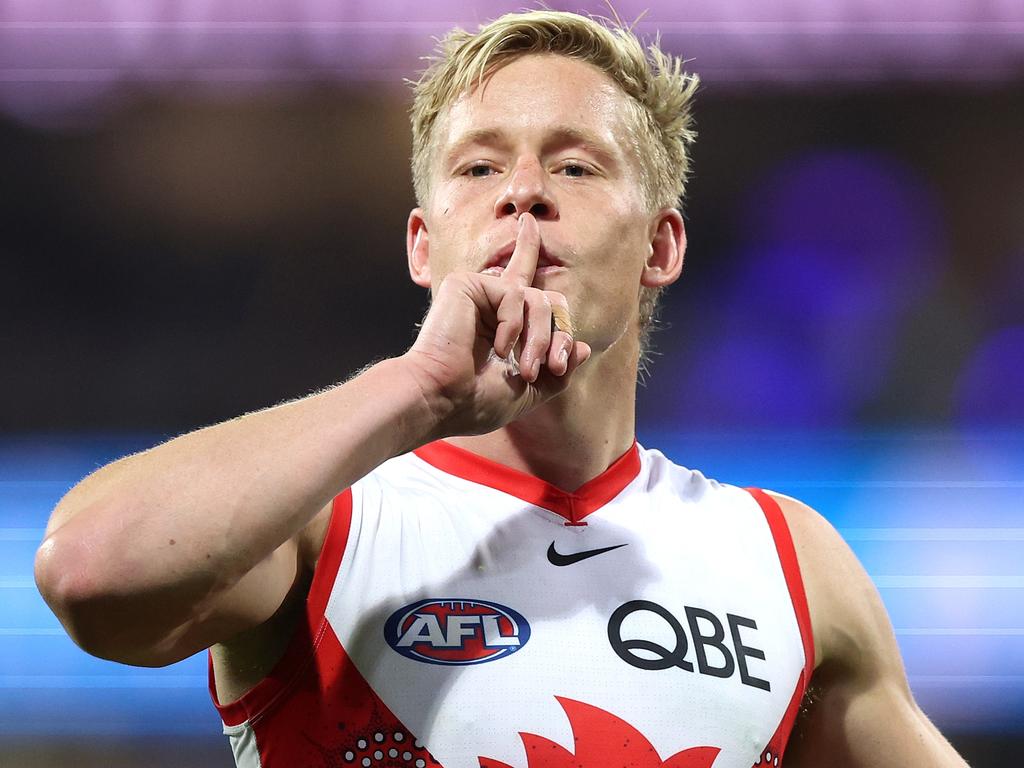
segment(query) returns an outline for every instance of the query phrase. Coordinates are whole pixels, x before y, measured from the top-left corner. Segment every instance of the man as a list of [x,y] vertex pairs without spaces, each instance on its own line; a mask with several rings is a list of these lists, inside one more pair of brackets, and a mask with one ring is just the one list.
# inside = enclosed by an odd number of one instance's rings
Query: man
[[657,293],[680,275],[686,239],[678,205],[687,171],[694,78],[654,48],[648,58],[633,35],[571,14],[539,12],[504,17],[473,34],[453,33],[416,89],[413,170],[419,206],[408,218],[409,274],[432,293],[432,306],[412,349],[324,392],[204,429],[114,463],[83,480],[57,505],[36,562],[39,587],[76,642],[91,653],[131,664],[165,665],[211,648],[211,689],[240,766],[677,766],[727,768],[785,764],[844,766],[964,765],[912,700],[891,628],[877,594],[851,553],[822,517],[793,499],[719,485],[634,443],[636,371]]

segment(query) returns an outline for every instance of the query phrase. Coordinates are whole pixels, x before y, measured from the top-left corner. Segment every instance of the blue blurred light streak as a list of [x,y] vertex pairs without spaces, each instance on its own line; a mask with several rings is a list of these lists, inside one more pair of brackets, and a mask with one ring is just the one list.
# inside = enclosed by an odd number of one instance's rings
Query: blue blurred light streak
[[[838,528],[872,576],[890,612],[914,692],[923,708],[945,729],[982,732],[1017,731],[1024,714],[1024,479],[1024,433],[1007,431],[956,433],[794,431],[771,434],[687,433],[640,430],[640,440],[685,465],[698,456],[700,470],[724,482],[767,487],[810,502]],[[160,441],[158,436],[12,439],[0,442],[0,694],[0,736],[71,735],[86,736],[213,735],[221,728],[206,691],[206,659],[203,653],[164,669],[132,668],[89,657],[72,644],[35,590],[30,567],[49,512],[65,490],[98,465]]]

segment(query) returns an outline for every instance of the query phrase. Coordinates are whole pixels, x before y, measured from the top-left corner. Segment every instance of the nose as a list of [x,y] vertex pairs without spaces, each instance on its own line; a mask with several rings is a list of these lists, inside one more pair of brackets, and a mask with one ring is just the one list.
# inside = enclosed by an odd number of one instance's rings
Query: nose
[[521,160],[515,167],[507,185],[496,202],[495,213],[498,218],[505,216],[517,216],[528,211],[538,219],[555,219],[558,215],[557,206],[548,184],[546,172],[537,159]]

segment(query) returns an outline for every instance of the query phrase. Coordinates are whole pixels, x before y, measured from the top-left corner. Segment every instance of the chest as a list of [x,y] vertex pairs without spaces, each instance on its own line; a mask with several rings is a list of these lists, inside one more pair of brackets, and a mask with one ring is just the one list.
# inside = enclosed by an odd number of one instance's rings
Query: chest
[[[526,765],[527,740],[577,754],[588,748],[635,750],[667,759],[689,749],[716,749],[714,766],[750,766],[774,731],[791,696],[803,662],[799,634],[770,534],[756,510],[714,499],[693,503],[657,490],[629,496],[589,517],[587,526],[569,526],[551,512],[495,492],[462,494],[388,493],[356,487],[347,548],[326,614],[342,646],[375,692],[445,766],[476,766],[481,755],[500,765]],[[634,764],[624,752],[621,765]]]

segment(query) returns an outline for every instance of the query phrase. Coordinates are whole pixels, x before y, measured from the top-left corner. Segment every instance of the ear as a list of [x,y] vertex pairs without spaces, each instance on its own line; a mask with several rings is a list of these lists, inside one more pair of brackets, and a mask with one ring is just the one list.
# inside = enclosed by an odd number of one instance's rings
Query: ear
[[431,279],[429,263],[429,236],[423,210],[415,207],[410,213],[407,224],[407,253],[409,273],[414,283],[423,288],[431,288]]
[[660,211],[652,221],[649,251],[641,277],[641,285],[648,287],[664,287],[676,281],[681,274],[686,246],[686,235],[682,216],[676,208],[667,208]]

